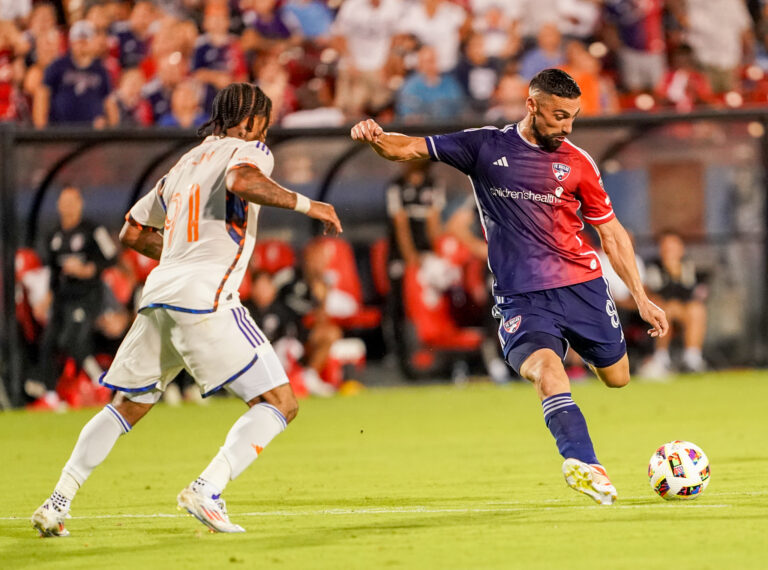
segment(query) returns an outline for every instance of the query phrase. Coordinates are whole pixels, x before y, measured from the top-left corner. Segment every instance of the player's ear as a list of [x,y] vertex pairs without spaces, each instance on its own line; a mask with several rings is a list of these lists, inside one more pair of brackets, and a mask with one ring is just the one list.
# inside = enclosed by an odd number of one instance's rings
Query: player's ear
[[538,108],[538,103],[534,97],[533,96],[529,96],[526,101],[526,106],[527,110],[530,114],[534,114],[537,112]]

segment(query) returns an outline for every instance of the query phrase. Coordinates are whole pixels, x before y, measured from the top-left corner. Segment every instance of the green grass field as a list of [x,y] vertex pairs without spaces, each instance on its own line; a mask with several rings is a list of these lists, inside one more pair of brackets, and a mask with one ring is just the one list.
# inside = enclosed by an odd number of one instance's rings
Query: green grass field
[[[744,372],[688,377],[666,384],[637,383],[621,390],[609,390],[592,381],[574,386],[574,396],[587,417],[598,453],[619,491],[619,503],[604,508],[568,489],[562,480],[559,458],[530,385],[496,386],[479,384],[370,390],[353,397],[304,401],[298,418],[226,492],[231,518],[248,529],[241,535],[210,534],[199,522],[176,511],[175,494],[202,470],[243,408],[236,400],[220,399],[207,406],[158,407],[117,446],[80,492],[74,504],[68,539],[39,539],[27,519],[49,493],[83,423],[95,412],[88,410],[59,415],[16,412],[0,414],[0,447],[4,464],[0,474],[0,568],[338,568],[661,568],[768,568],[768,412],[768,372]],[[700,445],[710,457],[713,478],[705,494],[692,502],[666,502],[652,494],[646,476],[647,461],[657,446],[671,439],[688,439]]]

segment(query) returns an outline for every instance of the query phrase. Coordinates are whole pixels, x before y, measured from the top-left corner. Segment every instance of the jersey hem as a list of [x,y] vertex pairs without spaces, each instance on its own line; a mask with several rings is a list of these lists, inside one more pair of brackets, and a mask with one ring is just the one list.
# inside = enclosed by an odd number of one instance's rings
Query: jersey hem
[[142,307],[138,311],[139,313],[146,309],[159,308],[181,312],[193,314],[206,314],[215,312],[215,309],[194,309],[183,307],[162,303],[151,303]]
[[512,290],[510,289],[499,290],[495,288],[492,295],[502,297],[544,291],[581,284],[603,278],[602,271],[595,276],[589,277],[586,279],[574,281],[569,281],[557,283],[548,286],[529,289]]
[[98,379],[98,383],[103,386],[111,389],[116,391],[120,391],[128,393],[142,393],[150,391],[155,388],[157,384],[156,382],[148,386],[139,388],[128,388],[115,385],[104,382],[104,378],[108,372],[103,372]]

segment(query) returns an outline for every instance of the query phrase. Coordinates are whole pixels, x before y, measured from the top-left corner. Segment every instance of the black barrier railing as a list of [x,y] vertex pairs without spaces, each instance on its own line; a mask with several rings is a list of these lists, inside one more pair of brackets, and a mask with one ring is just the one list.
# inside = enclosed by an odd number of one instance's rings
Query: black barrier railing
[[[167,147],[157,152],[147,164],[136,168],[125,178],[132,178],[130,203],[138,196],[152,180],[155,170],[168,159],[200,140],[194,131],[157,129],[95,130],[88,128],[52,129],[41,131],[19,128],[9,124],[0,124],[0,253],[2,257],[2,296],[4,321],[2,346],[0,352],[3,367],[0,375],[5,378],[12,399],[16,404],[21,400],[21,381],[14,307],[15,301],[14,262],[15,252],[20,244],[16,204],[17,192],[16,149],[23,145],[66,143],[76,146],[49,166],[40,182],[35,185],[33,201],[27,214],[25,242],[32,245],[37,237],[39,212],[46,194],[57,180],[57,175],[72,162],[98,147],[123,143],[168,143]],[[638,113],[578,119],[577,126],[578,131],[622,128],[621,136],[594,158],[600,163],[611,159],[628,146],[662,127],[673,123],[716,122],[754,122],[760,125],[758,132],[763,192],[768,198],[768,183],[765,178],[768,168],[768,109],[741,109],[737,110],[707,110],[682,115],[674,113]],[[307,138],[339,139],[348,136],[349,127],[333,128],[271,129],[268,139],[271,147],[287,142]],[[344,166],[358,155],[363,146],[350,141],[328,164],[320,177],[318,200],[327,199],[329,192]],[[425,125],[390,125],[387,129],[413,135],[449,132],[479,126],[475,124],[442,124]],[[761,346],[768,349],[768,280],[762,280]],[[763,240],[768,234],[768,207],[763,214]],[[768,244],[763,245],[764,266],[768,268]]]

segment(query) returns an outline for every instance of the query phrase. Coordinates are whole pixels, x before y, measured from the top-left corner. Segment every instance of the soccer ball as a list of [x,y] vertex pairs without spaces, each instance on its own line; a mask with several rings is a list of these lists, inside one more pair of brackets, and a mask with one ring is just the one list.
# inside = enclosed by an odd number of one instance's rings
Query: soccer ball
[[710,477],[709,461],[702,449],[690,442],[676,440],[663,445],[655,451],[650,460],[648,468],[648,474],[651,488],[661,497],[668,500],[677,499],[693,499],[701,495],[708,485]]

